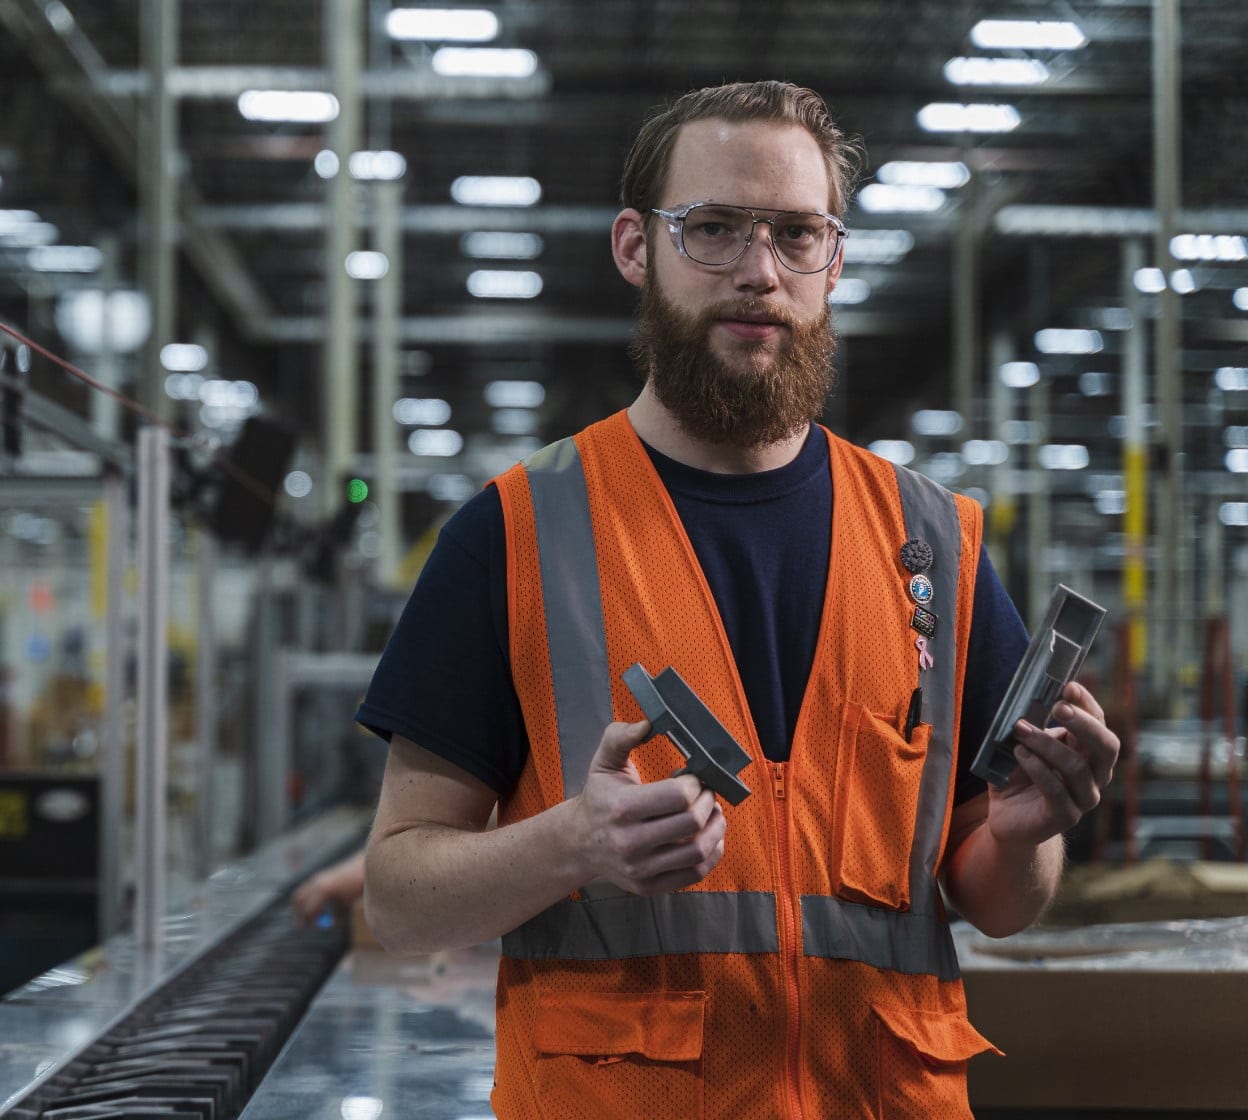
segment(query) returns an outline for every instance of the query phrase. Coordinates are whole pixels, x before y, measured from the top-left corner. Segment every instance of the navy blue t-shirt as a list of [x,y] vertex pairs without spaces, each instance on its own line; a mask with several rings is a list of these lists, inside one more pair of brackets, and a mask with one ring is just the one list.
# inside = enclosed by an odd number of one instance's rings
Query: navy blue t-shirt
[[[823,432],[814,427],[796,459],[779,469],[746,475],[715,474],[683,465],[647,447],[689,537],[719,609],[764,753],[776,762],[787,759],[816,646],[830,553],[832,484]],[[517,782],[530,748],[511,676],[507,611],[505,534],[499,493],[491,485],[470,500],[445,524],[381,659],[356,720],[384,738],[396,733],[454,763],[504,796]],[[958,804],[986,788],[968,768],[1027,645],[1026,629],[984,551],[980,551],[962,708],[961,738],[955,800]]]

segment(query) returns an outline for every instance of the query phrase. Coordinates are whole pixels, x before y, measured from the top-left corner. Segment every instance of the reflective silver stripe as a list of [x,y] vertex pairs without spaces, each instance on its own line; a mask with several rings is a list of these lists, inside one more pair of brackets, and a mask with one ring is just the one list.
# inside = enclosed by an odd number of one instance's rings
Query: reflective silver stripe
[[801,899],[804,954],[808,956],[858,961],[876,967],[904,973],[933,975],[942,980],[956,980],[960,974],[956,953],[947,922],[935,914],[890,911],[822,896],[807,895]]
[[605,727],[613,720],[613,713],[602,603],[589,504],[579,451],[570,437],[540,449],[524,461],[533,503],[565,795],[570,798],[579,793]]
[[778,951],[777,921],[774,895],[764,892],[724,892],[684,891],[651,897],[621,895],[584,901],[565,900],[552,906],[502,938],[502,951],[505,956],[524,959],[604,960],[675,954],[774,953]]
[[957,509],[949,492],[933,481],[903,467],[895,467],[908,539],[919,536],[931,545],[935,561],[927,573],[934,587],[930,606],[939,619],[934,639],[928,639],[935,666],[922,674],[923,720],[933,727],[921,781],[918,812],[910,870],[911,913],[936,916],[940,909],[934,872],[940,846],[953,767],[954,688],[958,666],[956,645],[958,592],[962,539]]

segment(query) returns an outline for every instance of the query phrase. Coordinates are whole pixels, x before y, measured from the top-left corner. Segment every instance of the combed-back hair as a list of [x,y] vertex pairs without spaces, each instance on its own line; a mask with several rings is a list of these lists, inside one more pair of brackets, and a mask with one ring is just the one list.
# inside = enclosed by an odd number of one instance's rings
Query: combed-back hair
[[809,131],[823,153],[830,186],[829,211],[838,216],[844,215],[863,158],[859,142],[847,139],[834,123],[823,98],[812,90],[787,82],[771,80],[727,84],[690,91],[652,114],[643,124],[626,159],[621,184],[620,203],[648,215],[651,208],[658,207],[677,134],[684,123],[712,119],[733,123],[768,122],[795,124]]

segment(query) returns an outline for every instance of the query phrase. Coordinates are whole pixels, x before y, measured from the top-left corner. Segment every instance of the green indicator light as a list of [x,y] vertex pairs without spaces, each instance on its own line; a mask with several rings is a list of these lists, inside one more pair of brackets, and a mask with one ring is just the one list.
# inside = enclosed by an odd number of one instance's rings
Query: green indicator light
[[367,483],[363,479],[354,478],[349,481],[347,488],[347,496],[349,501],[354,504],[358,504],[363,502],[368,498],[369,490]]

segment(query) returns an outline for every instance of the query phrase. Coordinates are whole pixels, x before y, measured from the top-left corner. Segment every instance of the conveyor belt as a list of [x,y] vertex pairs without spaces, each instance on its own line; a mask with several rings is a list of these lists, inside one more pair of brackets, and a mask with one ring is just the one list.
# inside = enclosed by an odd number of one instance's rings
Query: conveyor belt
[[161,1117],[170,1120],[232,1120],[237,1116],[281,1049],[313,997],[346,950],[347,932],[342,924],[326,929],[299,928],[291,922],[289,901],[283,897],[172,977],[7,1114],[22,1120],[112,1120]]

